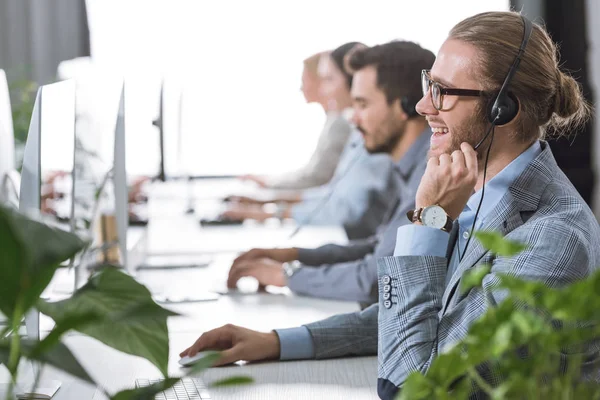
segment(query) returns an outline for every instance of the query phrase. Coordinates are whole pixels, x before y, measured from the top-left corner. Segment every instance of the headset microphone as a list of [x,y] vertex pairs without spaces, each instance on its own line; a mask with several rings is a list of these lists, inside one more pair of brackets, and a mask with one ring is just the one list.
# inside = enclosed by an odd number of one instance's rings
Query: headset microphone
[[533,25],[530,20],[521,15],[523,26],[523,38],[517,54],[498,93],[489,104],[487,113],[490,126],[482,139],[475,145],[474,150],[477,150],[488,137],[491,134],[490,144],[487,149],[484,166],[483,177],[483,182],[481,192],[481,197],[470,230],[471,233],[468,238],[462,253],[457,245],[459,259],[459,263],[465,254],[470,242],[475,225],[484,199],[488,160],[494,137],[494,128],[498,125],[504,125],[510,122],[517,116],[519,109],[519,102],[508,91],[509,85],[518,68],[533,30]]
[[[496,125],[492,122],[489,127],[488,130],[482,139],[475,145],[473,149],[476,150],[478,149],[489,136],[493,131]],[[499,120],[502,114],[502,110],[499,110],[497,115],[494,121]]]

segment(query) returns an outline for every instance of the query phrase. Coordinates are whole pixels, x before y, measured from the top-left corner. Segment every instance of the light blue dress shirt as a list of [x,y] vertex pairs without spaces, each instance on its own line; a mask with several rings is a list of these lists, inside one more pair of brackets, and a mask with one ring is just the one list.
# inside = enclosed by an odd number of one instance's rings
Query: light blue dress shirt
[[[397,232],[396,248],[393,256],[423,256],[427,255],[445,257],[448,245],[449,233],[438,229],[413,224],[400,227]],[[537,141],[526,150],[489,181],[485,186],[485,193],[476,224],[475,230],[482,226],[489,214],[508,190],[513,181],[524,171],[528,164],[536,158],[542,151],[540,143]],[[458,244],[454,251],[463,254],[464,250],[483,191],[479,190],[470,197],[458,220],[460,230]],[[453,254],[449,269],[449,276],[454,271],[454,264],[458,265],[458,258]]]
[[[449,233],[433,228],[410,224],[399,228],[397,232],[397,238],[394,256],[436,256],[445,257],[449,239]],[[542,151],[541,144],[537,141],[514,160],[485,185],[485,193],[481,207],[475,227],[476,230],[484,223],[490,212],[497,204],[513,182]],[[309,331],[305,326],[295,328],[276,330],[280,341],[280,360],[312,359],[315,353],[313,341]],[[459,263],[458,248],[462,249],[461,254],[468,239],[478,205],[483,191],[479,190],[470,197],[463,211],[458,219],[460,232],[448,270],[447,280],[449,280]]]

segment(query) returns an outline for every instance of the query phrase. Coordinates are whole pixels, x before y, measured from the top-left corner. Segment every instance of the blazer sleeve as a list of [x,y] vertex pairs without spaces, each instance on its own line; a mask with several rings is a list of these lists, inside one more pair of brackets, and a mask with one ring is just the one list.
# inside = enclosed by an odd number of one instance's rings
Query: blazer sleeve
[[305,325],[308,329],[312,337],[313,341],[315,355],[316,359],[332,358],[346,356],[356,356],[377,355],[377,317],[378,305],[375,304],[360,312],[336,315],[321,321],[312,323]]
[[[546,218],[524,225],[509,234],[507,238],[529,244],[526,250],[512,258],[494,257],[488,252],[478,262],[492,265],[490,273],[484,277],[482,287],[476,287],[463,294],[459,290],[460,281],[453,287],[445,287],[446,272],[448,261],[445,257],[419,256],[388,257],[378,260],[379,290],[379,303],[383,302],[384,293],[391,293],[393,301],[379,308],[379,352],[378,391],[381,398],[393,398],[412,371],[426,372],[434,358],[447,346],[453,345],[464,337],[471,324],[488,310],[488,303],[497,304],[504,300],[507,292],[493,288],[499,282],[498,274],[508,274],[522,279],[543,282],[551,287],[561,287],[586,277],[595,266],[591,265],[589,240],[582,233],[563,221],[554,218]],[[487,370],[480,373],[489,382],[494,380],[494,371]],[[385,282],[389,283],[391,288],[385,288]]]

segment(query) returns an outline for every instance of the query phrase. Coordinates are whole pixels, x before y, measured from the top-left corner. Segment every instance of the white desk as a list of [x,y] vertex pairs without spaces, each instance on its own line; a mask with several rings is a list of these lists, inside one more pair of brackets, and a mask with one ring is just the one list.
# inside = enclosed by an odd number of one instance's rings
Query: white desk
[[[215,388],[210,390],[213,399],[304,399],[309,398],[322,399],[376,399],[376,357],[363,357],[332,360],[254,363],[209,369],[202,376],[206,383],[235,375],[249,375],[257,381],[253,385],[225,388]],[[170,344],[171,348],[169,367],[170,374],[179,375],[182,371],[177,363],[179,352],[194,342],[201,332],[229,323],[233,323],[257,330],[267,331],[271,329],[296,326],[341,312],[353,312],[358,307],[351,303],[284,295],[255,294],[247,295],[223,296],[216,302],[177,305],[168,307],[184,315],[169,319]],[[111,393],[133,386],[136,378],[160,378],[159,370],[147,361],[121,353],[83,335],[70,335],[64,342],[72,349],[88,372]],[[71,384],[74,378],[53,372],[49,376],[62,379],[66,389],[56,400],[68,399],[67,395],[76,391],[70,385],[85,386],[81,383]],[[165,271],[153,273],[165,277]],[[169,277],[173,280],[173,274],[169,272]]]
[[[258,363],[210,369],[203,374],[206,383],[225,377],[242,374],[252,376],[257,381],[253,385],[210,390],[213,399],[376,399],[376,356],[336,360]],[[262,293],[223,295],[217,301],[172,305],[168,307],[183,315],[169,320],[171,351],[169,362],[170,374],[180,374],[178,353],[193,343],[202,332],[228,323],[232,323],[261,331],[297,326],[337,314],[358,311],[357,303],[325,300],[291,295],[284,288],[279,295]],[[294,226],[274,226],[201,228],[196,218],[172,216],[153,220],[149,225],[148,238],[149,251],[153,253],[173,253],[229,250],[230,252],[216,255],[215,262],[206,268],[174,270],[139,271],[136,278],[156,292],[164,289],[167,281],[169,288],[175,287],[180,290],[211,289],[215,283],[223,282],[235,254],[230,251],[249,247],[282,245]],[[134,386],[136,378],[159,378],[159,371],[147,361],[118,352],[86,336],[74,334],[64,340],[89,373],[109,391],[113,392]],[[306,227],[293,239],[293,245],[314,246],[330,242],[346,242],[341,228]],[[55,399],[92,399],[93,389],[88,386],[88,392],[81,391],[86,385],[76,381],[72,377],[47,367],[43,376],[61,379],[63,385]],[[43,330],[51,327],[47,320],[42,325]]]

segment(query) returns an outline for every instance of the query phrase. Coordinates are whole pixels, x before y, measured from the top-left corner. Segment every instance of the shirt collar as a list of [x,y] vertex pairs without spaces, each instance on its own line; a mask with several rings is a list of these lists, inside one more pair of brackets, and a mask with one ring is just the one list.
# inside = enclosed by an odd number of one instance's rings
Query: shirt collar
[[[510,186],[519,175],[524,171],[531,161],[532,161],[541,153],[542,149],[539,141],[536,141],[488,182],[485,185],[485,194],[478,217],[483,220],[489,212],[493,209],[508,190]],[[483,190],[480,189],[470,197],[463,212],[475,211],[479,204]]]

